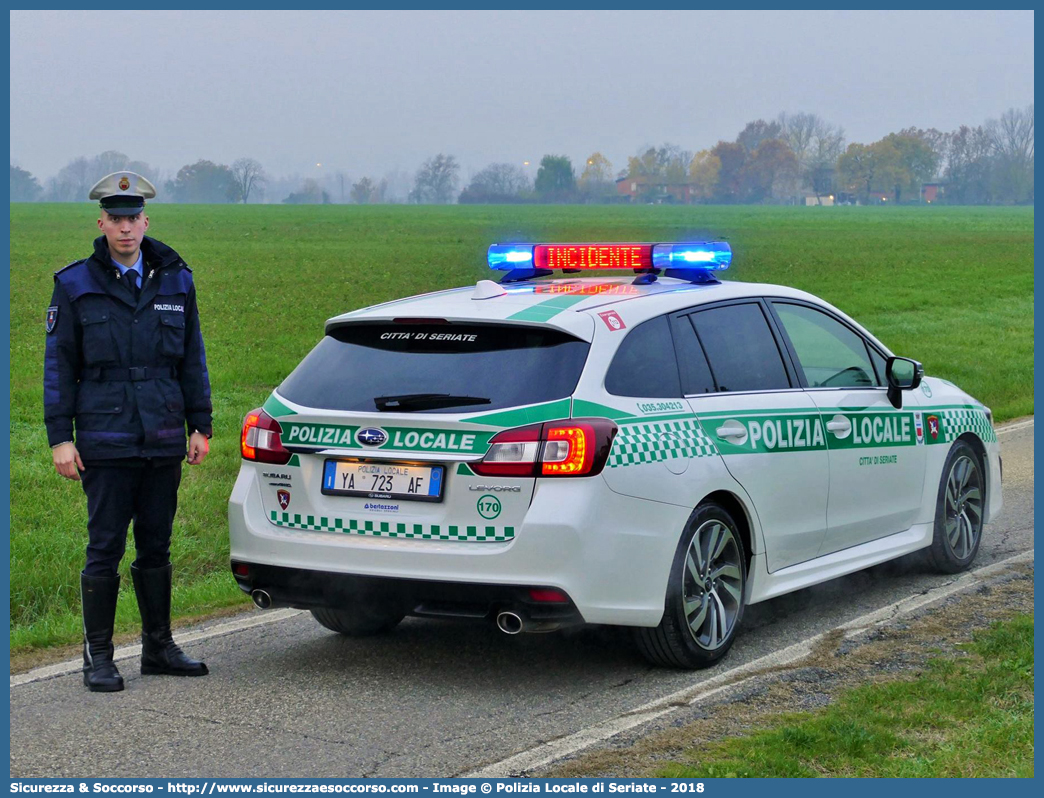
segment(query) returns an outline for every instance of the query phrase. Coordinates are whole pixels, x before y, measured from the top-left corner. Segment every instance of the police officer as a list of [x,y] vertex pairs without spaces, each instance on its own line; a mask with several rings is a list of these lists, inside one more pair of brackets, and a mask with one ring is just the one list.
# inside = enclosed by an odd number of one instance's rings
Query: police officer
[[104,176],[91,190],[88,198],[99,200],[101,211],[93,254],[58,271],[46,320],[44,395],[45,420],[55,468],[61,476],[80,481],[87,497],[89,540],[81,583],[84,641],[84,684],[92,691],[122,691],[124,682],[113,661],[112,635],[120,580],[117,569],[125,549],[128,526],[132,520],[136,558],[130,569],[142,621],[141,673],[187,676],[206,676],[207,665],[187,657],[172,639],[170,626],[171,570],[169,547],[188,432],[188,464],[200,464],[208,453],[212,416],[209,381],[191,271],[175,250],[145,235],[149,225],[143,204],[157,192],[148,179],[128,171]]

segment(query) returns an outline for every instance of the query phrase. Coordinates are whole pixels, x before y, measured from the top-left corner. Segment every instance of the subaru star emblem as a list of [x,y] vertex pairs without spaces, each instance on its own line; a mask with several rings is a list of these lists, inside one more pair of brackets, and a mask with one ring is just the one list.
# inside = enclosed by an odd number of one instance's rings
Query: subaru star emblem
[[379,428],[363,428],[356,433],[356,439],[361,445],[371,447],[379,447],[388,441],[388,435],[384,430]]

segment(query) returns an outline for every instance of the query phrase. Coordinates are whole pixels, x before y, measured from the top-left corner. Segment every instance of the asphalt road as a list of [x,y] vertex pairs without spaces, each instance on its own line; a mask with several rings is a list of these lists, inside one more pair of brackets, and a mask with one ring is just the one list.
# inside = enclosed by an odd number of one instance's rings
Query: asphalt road
[[[212,674],[203,680],[139,676],[133,660],[120,663],[128,688],[119,694],[88,694],[78,673],[11,686],[11,777],[261,777],[448,776],[465,773],[541,743],[574,732],[700,682],[949,579],[906,561],[888,564],[748,608],[742,633],[725,661],[712,670],[681,674],[647,667],[619,629],[587,628],[569,633],[507,637],[486,626],[408,618],[390,637],[348,641],[319,627],[307,613],[199,640],[185,647],[208,662]],[[1000,434],[1004,463],[1005,513],[985,530],[977,568],[1033,548],[1033,424],[1023,422]]]

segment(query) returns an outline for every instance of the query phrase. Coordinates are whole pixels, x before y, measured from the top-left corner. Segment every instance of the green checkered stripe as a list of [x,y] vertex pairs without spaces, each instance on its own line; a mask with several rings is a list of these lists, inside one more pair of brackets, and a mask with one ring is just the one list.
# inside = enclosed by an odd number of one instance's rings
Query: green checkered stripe
[[669,459],[703,457],[717,455],[717,449],[708,436],[704,433],[695,419],[685,419],[673,421],[653,422],[621,425],[607,463],[610,468],[630,466],[663,461]]
[[332,518],[320,516],[270,512],[270,520],[278,526],[313,531],[363,535],[377,537],[476,542],[502,542],[514,539],[514,527],[438,525]]
[[984,411],[973,409],[951,409],[941,411],[941,428],[940,433],[944,442],[952,442],[960,435],[966,432],[972,432],[984,442],[997,442],[996,434]]

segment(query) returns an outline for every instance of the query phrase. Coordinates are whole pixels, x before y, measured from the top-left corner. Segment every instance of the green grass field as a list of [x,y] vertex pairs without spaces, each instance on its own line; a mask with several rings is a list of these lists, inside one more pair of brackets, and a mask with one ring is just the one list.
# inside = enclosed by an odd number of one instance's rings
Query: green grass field
[[747,736],[709,744],[687,752],[683,760],[666,765],[655,775],[673,778],[747,777],[752,778],[852,777],[897,778],[1032,777],[1034,740],[1034,619],[1023,614],[976,635],[961,658],[939,658],[929,662],[926,672],[915,680],[862,686],[841,696],[837,703],[818,713],[782,714],[770,728],[758,730]]
[[[186,467],[174,537],[175,612],[184,616],[245,601],[228,573],[226,502],[239,467],[238,436],[243,414],[257,406],[320,338],[326,317],[398,296],[471,283],[486,276],[485,249],[491,242],[515,240],[682,240],[704,235],[728,237],[736,254],[730,279],[784,283],[816,293],[857,318],[897,353],[922,360],[928,374],[949,379],[991,406],[998,421],[1033,412],[1033,208],[898,208],[606,207],[194,206],[154,205],[150,234],[174,246],[194,269],[215,403],[215,435],[209,460],[199,468]],[[78,577],[86,541],[85,504],[80,486],[55,475],[42,423],[43,324],[55,269],[90,254],[97,212],[89,203],[73,205],[14,205],[11,212],[11,601],[13,650],[72,642],[80,637]],[[137,611],[127,577],[118,615],[118,627],[125,632],[137,626]]]

